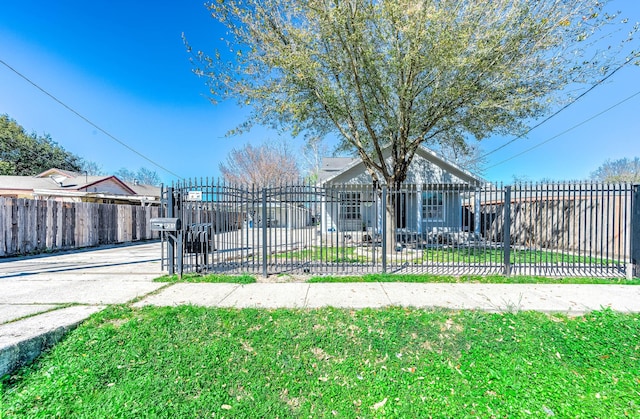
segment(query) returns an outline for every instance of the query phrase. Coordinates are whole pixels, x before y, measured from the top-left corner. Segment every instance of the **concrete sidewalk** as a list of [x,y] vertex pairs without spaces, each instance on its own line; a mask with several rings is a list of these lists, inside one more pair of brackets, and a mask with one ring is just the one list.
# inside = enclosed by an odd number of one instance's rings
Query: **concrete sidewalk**
[[109,304],[121,304],[137,300],[134,307],[191,304],[210,307],[309,308],[325,307],[354,308],[397,306],[428,308],[474,309],[492,311],[536,310],[546,312],[559,312],[575,315],[605,307],[624,312],[640,312],[640,286],[598,285],[462,284],[370,283],[273,283],[263,282],[245,285],[231,284],[153,283],[153,279],[161,275],[160,243],[145,244],[25,258],[0,259],[0,376],[33,359],[43,350],[55,344],[66,332]]
[[148,305],[161,306],[172,306],[188,304],[211,307],[258,308],[317,308],[330,306],[340,308],[380,308],[390,306],[425,308],[471,309],[495,312],[508,311],[522,311],[559,312],[574,316],[607,307],[620,312],[640,312],[640,286],[609,285],[493,284],[455,283],[451,284],[433,283],[422,284],[410,283],[262,283],[244,285],[230,284],[196,284],[183,283],[172,285],[133,304],[136,308]]

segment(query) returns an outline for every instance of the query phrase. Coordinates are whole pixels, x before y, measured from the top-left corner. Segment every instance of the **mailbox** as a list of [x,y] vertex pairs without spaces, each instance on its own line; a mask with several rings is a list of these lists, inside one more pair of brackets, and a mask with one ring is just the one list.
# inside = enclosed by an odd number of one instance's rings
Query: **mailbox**
[[153,218],[150,220],[151,226],[151,231],[177,231],[181,230],[181,220],[178,218]]

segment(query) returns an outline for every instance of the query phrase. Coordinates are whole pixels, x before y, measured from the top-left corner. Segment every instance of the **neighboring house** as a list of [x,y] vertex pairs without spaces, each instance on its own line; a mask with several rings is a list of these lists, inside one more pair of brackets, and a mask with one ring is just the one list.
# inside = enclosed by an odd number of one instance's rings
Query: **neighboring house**
[[248,217],[249,226],[256,227],[263,227],[263,215],[266,215],[266,227],[277,228],[303,228],[312,224],[312,218],[311,211],[304,206],[294,202],[281,202],[276,199],[268,199],[266,207],[263,208],[262,203],[256,203],[249,212]]
[[50,169],[35,176],[0,176],[0,196],[6,197],[36,199],[45,199],[68,202],[85,202],[139,205],[158,205],[160,200],[160,188],[149,185],[143,185],[125,182],[114,176],[92,176],[56,169]]
[[[392,192],[396,210],[396,227],[402,231],[421,233],[436,231],[459,231],[463,229],[463,199],[469,199],[463,195],[486,183],[483,179],[447,161],[430,150],[420,147],[416,152],[403,187],[398,191]],[[381,231],[383,208],[379,194],[373,189],[372,180],[361,160],[348,158],[325,158],[318,177],[318,185],[327,188],[326,198],[322,204],[321,214],[323,231]],[[391,161],[390,148],[386,148],[383,153],[387,162]]]

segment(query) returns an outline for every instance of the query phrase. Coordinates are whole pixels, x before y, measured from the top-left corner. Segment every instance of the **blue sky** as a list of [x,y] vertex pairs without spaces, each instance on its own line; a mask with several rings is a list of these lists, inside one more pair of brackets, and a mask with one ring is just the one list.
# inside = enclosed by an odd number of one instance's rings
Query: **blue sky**
[[[241,136],[225,137],[225,133],[242,121],[247,111],[229,102],[211,105],[204,81],[193,74],[181,36],[183,31],[194,48],[212,51],[220,29],[200,1],[173,0],[92,2],[84,0],[22,1],[4,1],[0,10],[0,59],[103,129],[171,172],[185,178],[219,176],[218,165],[234,147],[279,139],[277,133],[259,127]],[[601,116],[523,155],[501,163],[531,147],[543,142],[640,91],[640,66],[628,66],[570,108],[528,135],[490,156],[484,176],[487,180],[509,182],[516,176],[534,181],[546,178],[561,180],[584,179],[607,159],[640,156],[640,94]],[[8,114],[29,132],[48,134],[65,149],[101,165],[104,171],[112,173],[123,167],[134,170],[144,166],[156,171],[166,183],[175,177],[119,144],[44,94],[5,66],[0,64],[0,114]],[[640,22],[640,0],[617,0],[611,4],[633,22]],[[485,140],[480,144],[487,152],[503,144],[510,139],[496,136]],[[291,145],[292,150],[302,149],[302,139],[293,139]]]

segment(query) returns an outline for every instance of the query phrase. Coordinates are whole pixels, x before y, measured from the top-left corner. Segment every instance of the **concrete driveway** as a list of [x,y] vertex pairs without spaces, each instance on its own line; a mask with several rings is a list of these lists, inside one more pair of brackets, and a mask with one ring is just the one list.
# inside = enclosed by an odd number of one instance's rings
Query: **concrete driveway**
[[[21,317],[19,310],[26,310],[25,305],[33,312],[37,312],[44,305],[78,304],[87,305],[99,305],[124,303],[158,289],[162,285],[151,280],[161,275],[160,250],[160,243],[152,243],[140,245],[117,247],[25,258],[17,258],[0,260],[0,282],[2,286],[0,297],[0,319],[4,322]],[[15,312],[15,315],[1,313]]]
[[69,330],[94,313],[103,309],[106,305],[124,303],[159,289],[163,284],[151,281],[161,275],[160,242],[138,245],[113,247],[30,257],[0,259],[0,376],[34,359],[44,349],[53,345]]

